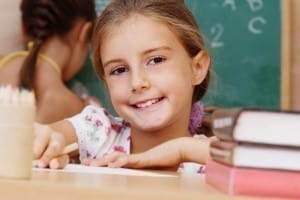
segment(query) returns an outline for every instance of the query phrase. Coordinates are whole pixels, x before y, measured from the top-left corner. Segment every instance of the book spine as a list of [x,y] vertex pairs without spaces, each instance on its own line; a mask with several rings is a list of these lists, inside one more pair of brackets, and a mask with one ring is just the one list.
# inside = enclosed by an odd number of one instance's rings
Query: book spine
[[234,149],[237,144],[237,143],[228,142],[216,140],[210,142],[210,155],[212,159],[220,162],[223,163],[231,165],[234,165],[234,160],[233,153]]
[[215,136],[221,139],[226,140],[234,140],[234,128],[236,124],[238,117],[242,110],[239,108],[235,108],[237,109],[224,109],[216,110],[212,115],[212,131]]
[[257,168],[272,169],[276,169],[296,171],[300,171],[300,159],[299,161],[300,153],[300,148],[296,148],[284,146],[255,144],[247,143],[230,142],[226,141],[216,140],[211,142],[210,147],[210,155],[213,160],[233,166],[240,167]]

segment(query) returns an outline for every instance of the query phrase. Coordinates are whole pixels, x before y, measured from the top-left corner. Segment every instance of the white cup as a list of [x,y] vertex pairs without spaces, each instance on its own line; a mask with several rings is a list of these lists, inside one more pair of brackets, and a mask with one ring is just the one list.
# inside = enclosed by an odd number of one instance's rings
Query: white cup
[[35,109],[34,105],[10,105],[12,104],[4,105],[0,104],[0,161],[1,159],[0,168],[0,178],[30,179],[31,175],[33,155],[32,149],[34,137],[34,131]]

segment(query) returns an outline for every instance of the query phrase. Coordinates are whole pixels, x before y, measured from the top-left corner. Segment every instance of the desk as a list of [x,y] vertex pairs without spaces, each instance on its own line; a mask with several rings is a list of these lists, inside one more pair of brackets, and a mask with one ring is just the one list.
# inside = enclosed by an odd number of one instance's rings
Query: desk
[[[198,175],[192,174],[180,175],[174,172],[160,172],[162,173],[171,174],[176,176],[163,177],[145,176],[119,175],[107,174],[78,173],[73,173],[58,171],[43,171],[33,170],[31,180],[22,180],[0,179],[0,199],[11,200],[16,200],[20,199],[25,200],[77,200],[81,199],[88,200],[99,199],[112,200],[132,200],[136,199],[141,200],[162,200],[166,199],[183,200],[212,200],[210,199],[219,200],[227,199],[238,200],[247,200],[262,199],[255,197],[229,196],[217,191],[213,188],[205,184],[204,179],[204,175]],[[264,198],[264,200],[274,200],[274,198]]]

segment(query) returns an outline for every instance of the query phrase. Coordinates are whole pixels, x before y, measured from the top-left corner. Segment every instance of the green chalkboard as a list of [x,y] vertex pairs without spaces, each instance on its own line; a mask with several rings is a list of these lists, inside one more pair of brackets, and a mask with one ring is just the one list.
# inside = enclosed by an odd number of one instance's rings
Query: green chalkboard
[[[280,31],[281,23],[280,0],[185,0],[185,1],[195,16],[206,38],[206,43],[213,60],[212,65],[213,75],[210,88],[204,100],[207,104],[226,107],[243,106],[270,108],[280,108]],[[111,106],[103,85],[94,74],[90,61],[88,61],[83,69],[73,80],[73,82],[82,82],[87,88],[90,94],[100,98],[106,108],[111,109]],[[97,0],[99,5],[104,6],[109,0]]]
[[280,41],[281,19],[281,11],[280,0],[185,0],[191,10],[196,17],[199,25],[206,38],[206,44],[212,56],[212,67],[214,74],[211,86],[209,92],[205,97],[205,102],[215,105],[228,107],[241,106],[252,106],[266,108],[280,108]]

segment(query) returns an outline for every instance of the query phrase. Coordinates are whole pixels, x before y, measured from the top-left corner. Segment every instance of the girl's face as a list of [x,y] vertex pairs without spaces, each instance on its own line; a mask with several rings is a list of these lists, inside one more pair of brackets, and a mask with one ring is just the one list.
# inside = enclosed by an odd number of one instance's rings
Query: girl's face
[[140,15],[134,15],[125,21],[120,25],[114,27],[112,32],[106,36],[101,45],[101,58],[104,68],[104,75],[112,103],[116,112],[125,120],[131,124],[132,131],[156,131],[172,127],[175,131],[177,127],[183,127],[187,130],[194,86],[202,82],[206,75],[207,69],[199,64],[195,64],[194,58],[190,58],[185,50],[178,40],[176,36],[166,25],[152,19],[144,17]]

